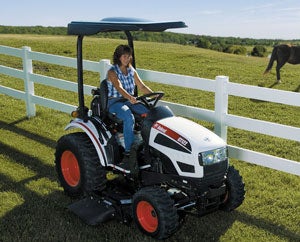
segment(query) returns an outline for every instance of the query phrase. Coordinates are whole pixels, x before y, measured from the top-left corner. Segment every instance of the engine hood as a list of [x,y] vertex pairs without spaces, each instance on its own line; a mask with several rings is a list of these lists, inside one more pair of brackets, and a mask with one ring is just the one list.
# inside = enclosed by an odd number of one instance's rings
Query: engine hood
[[171,117],[160,120],[153,124],[153,128],[157,130],[175,141],[185,148],[193,152],[194,151],[201,152],[218,148],[226,146],[226,142],[214,133],[208,129],[194,122],[184,118],[174,116],[176,117]]

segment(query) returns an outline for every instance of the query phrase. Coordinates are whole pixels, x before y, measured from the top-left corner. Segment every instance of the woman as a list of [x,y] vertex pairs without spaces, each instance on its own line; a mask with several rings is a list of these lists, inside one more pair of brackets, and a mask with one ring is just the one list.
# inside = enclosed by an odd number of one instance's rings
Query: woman
[[[108,109],[110,113],[115,113],[117,117],[123,121],[123,128],[125,148],[125,160],[130,156],[130,152],[134,139],[134,117],[132,111],[138,114],[143,114],[148,112],[148,109],[143,105],[137,101],[134,95],[135,86],[137,86],[140,91],[145,94],[152,93],[152,90],[144,84],[131,64],[132,58],[132,49],[127,45],[119,45],[115,50],[113,57],[113,65],[109,70],[107,74],[108,86]],[[131,164],[122,162],[121,167],[122,165],[124,169],[133,164]],[[124,99],[128,99],[125,102],[119,99]]]

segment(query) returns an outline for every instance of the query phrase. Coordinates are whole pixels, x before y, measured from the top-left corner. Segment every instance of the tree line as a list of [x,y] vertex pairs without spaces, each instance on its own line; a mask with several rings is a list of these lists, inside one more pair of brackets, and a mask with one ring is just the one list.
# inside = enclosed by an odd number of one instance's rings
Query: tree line
[[[250,38],[228,37],[219,37],[190,34],[185,34],[169,32],[144,32],[138,31],[133,33],[134,40],[157,42],[172,43],[187,45],[193,45],[200,48],[210,49],[215,51],[243,55],[249,55],[262,57],[267,55],[267,47],[273,46],[282,43],[287,43],[296,45],[300,43],[300,39],[296,40],[290,40],[288,41],[280,39],[254,39]],[[23,26],[6,26],[0,25],[0,34],[29,34],[52,35],[67,35],[67,27]],[[108,32],[96,35],[103,38],[126,39],[126,35],[122,32]],[[247,47],[254,46],[251,52],[247,54]]]

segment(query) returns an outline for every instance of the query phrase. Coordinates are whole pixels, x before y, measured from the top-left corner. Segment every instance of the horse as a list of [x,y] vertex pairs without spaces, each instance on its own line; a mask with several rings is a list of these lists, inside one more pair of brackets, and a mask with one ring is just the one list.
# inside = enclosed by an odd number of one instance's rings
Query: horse
[[271,69],[275,60],[277,63],[276,67],[277,83],[281,83],[280,72],[280,68],[282,68],[285,63],[296,64],[300,64],[300,46],[293,46],[286,44],[282,44],[280,45],[274,46],[269,63],[264,73],[265,74],[267,74]]

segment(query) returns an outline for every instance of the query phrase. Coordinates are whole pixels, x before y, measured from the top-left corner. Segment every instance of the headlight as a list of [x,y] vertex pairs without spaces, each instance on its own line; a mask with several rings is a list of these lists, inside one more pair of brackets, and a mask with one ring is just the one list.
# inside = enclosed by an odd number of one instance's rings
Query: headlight
[[216,163],[217,163],[224,160],[228,158],[227,151],[227,147],[223,147],[221,148],[220,148],[203,152],[199,154],[199,159],[200,165],[210,165]]

